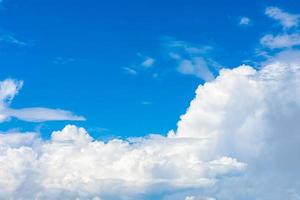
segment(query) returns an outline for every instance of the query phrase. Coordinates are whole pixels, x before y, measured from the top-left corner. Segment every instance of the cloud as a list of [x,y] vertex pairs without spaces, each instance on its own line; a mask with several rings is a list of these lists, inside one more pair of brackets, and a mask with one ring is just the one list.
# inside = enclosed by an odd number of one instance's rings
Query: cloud
[[129,67],[124,67],[122,68],[127,74],[132,75],[138,75],[138,74],[146,71],[153,67],[154,63],[155,63],[155,59],[151,57],[147,56],[142,55],[144,54],[138,53],[137,54],[139,61]]
[[72,113],[72,112],[59,109],[52,109],[40,107],[33,107],[33,108],[13,109],[7,109],[2,112],[8,116],[14,117],[20,120],[32,122],[50,121],[61,120],[65,120],[80,121],[85,120],[85,118],[81,116],[77,116]]
[[250,24],[251,22],[250,18],[246,17],[241,17],[239,23],[239,25],[244,26],[246,26]]
[[222,182],[215,191],[208,191],[201,193],[219,199],[280,199],[284,198],[296,200],[300,190],[299,177],[297,170],[300,166],[300,162],[296,159],[300,151],[299,145],[300,137],[298,133],[300,128],[298,121],[300,114],[300,65],[300,51],[290,50],[278,54],[264,63],[262,68],[258,72],[249,66],[241,66],[231,70],[225,69],[221,70],[220,75],[216,80],[205,84],[197,89],[195,98],[186,112],[178,123],[177,132],[170,132],[170,136],[177,138],[194,138],[203,139],[207,138],[206,142],[202,147],[207,155],[214,154],[228,155],[249,164],[243,177],[238,177]]
[[124,67],[122,68],[127,74],[132,75],[137,75],[138,73],[135,69],[128,67]]
[[180,73],[190,75],[194,75],[205,80],[206,81],[212,80],[214,77],[212,73],[211,73],[209,69],[206,61],[201,57],[195,57],[190,60],[186,59],[181,60],[177,69]]
[[277,21],[282,25],[284,29],[287,29],[298,26],[298,22],[299,22],[300,15],[292,14],[285,12],[282,10],[276,7],[267,7],[265,11],[265,14],[270,17]]
[[12,117],[16,118],[20,120],[34,122],[50,121],[59,120],[67,120],[78,121],[85,120],[85,118],[81,116],[75,116],[72,112],[59,109],[53,109],[40,107],[26,108],[16,109],[10,108],[10,104],[13,99],[17,94],[23,85],[23,81],[18,81],[11,79],[7,79],[0,82],[0,122],[5,121]]
[[[280,53],[263,63],[261,69],[256,70],[250,66],[243,65],[233,69],[222,69],[216,79],[199,86],[195,96],[185,114],[181,116],[176,130],[171,130],[167,136],[151,135],[144,137],[109,140],[105,142],[93,139],[84,129],[69,124],[62,130],[53,132],[50,140],[43,140],[33,133],[0,133],[0,199],[88,199],[99,198],[107,200],[122,199],[170,199],[174,200],[193,199],[198,200],[229,199],[237,200],[252,199],[278,200],[283,198],[297,200],[300,189],[300,176],[298,172],[300,165],[298,157],[300,153],[299,142],[300,93],[300,51],[291,50]],[[16,90],[13,86],[7,93],[13,95]]]
[[207,53],[212,48],[209,46],[195,46],[183,41],[175,40],[171,38],[166,38],[164,45],[166,48],[169,58],[173,60],[177,65],[177,71],[182,74],[189,75],[193,75],[204,80],[205,81],[209,81],[214,79],[213,71],[212,69],[219,67],[219,64],[212,60],[208,58]]
[[282,34],[275,36],[271,34],[268,34],[262,37],[260,41],[260,43],[264,46],[272,49],[281,48],[286,48],[300,45],[300,34],[298,33],[293,33],[291,34]]
[[[33,139],[28,146],[28,138],[24,144],[19,143],[12,145],[8,142],[1,146],[0,159],[0,198],[45,199],[90,199],[97,197],[104,199],[134,199],[152,194],[157,194],[168,191],[175,191],[179,189],[198,188],[207,188],[215,185],[220,176],[233,176],[245,171],[246,165],[230,157],[220,157],[216,155],[202,160],[201,147],[202,140],[196,140],[169,138],[157,135],[153,135],[146,138],[139,138],[128,140],[111,140],[106,143],[99,141],[94,141],[83,128],[68,125],[61,131],[52,132],[51,141],[44,141]],[[24,135],[20,133],[20,138]]]
[[299,30],[295,29],[294,29],[287,31],[287,29],[298,26],[299,18],[300,20],[300,15],[291,14],[284,12],[280,9],[275,7],[268,7],[265,12],[268,16],[273,18],[279,21],[285,30],[283,32],[276,35],[272,34],[267,34],[263,36],[260,40],[260,44],[264,47],[266,47],[270,49],[279,49],[295,47],[300,45],[300,37]]
[[152,67],[155,61],[154,59],[150,57],[146,57],[144,61],[143,61],[141,65],[146,68]]

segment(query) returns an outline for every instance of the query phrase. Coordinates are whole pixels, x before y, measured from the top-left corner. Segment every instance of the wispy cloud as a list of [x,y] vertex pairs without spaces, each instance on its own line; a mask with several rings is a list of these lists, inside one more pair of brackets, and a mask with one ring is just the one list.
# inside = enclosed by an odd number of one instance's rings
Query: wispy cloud
[[284,29],[288,29],[297,26],[299,21],[300,15],[296,14],[292,14],[287,12],[285,12],[279,8],[275,7],[267,7],[265,11],[265,14],[270,17],[276,20],[282,25]]
[[17,45],[22,46],[24,46],[29,45],[27,43],[18,39],[12,35],[10,34],[6,34],[4,35],[0,35],[0,42],[5,43]]
[[291,14],[287,12],[285,12],[279,8],[275,7],[267,7],[265,11],[265,14],[270,17],[276,20],[282,25],[283,29],[281,32],[274,34],[273,33],[265,34],[260,40],[260,44],[264,47],[271,49],[279,49],[295,47],[300,45],[300,35],[299,31],[297,27],[299,22],[300,16],[300,15],[296,14]]
[[269,34],[268,34],[262,37],[260,41],[260,43],[264,46],[272,49],[279,48],[285,48],[300,45],[300,34],[298,33],[294,33],[290,34],[282,34],[274,36],[275,35]]
[[155,59],[149,56],[146,56],[140,53],[137,53],[138,61],[134,62],[134,64],[132,64],[128,67],[124,67],[122,68],[127,74],[132,75],[138,75],[140,73],[148,71],[151,67],[152,69],[155,62]]
[[214,80],[214,76],[212,70],[216,68],[217,62],[213,61],[208,55],[208,51],[212,50],[212,47],[205,45],[202,46],[192,45],[184,41],[176,40],[167,37],[164,41],[164,46],[166,47],[167,53],[170,59],[171,59],[177,63],[177,71],[183,74],[188,75],[193,75],[198,77],[206,81]]
[[6,115],[12,117],[14,117],[20,120],[32,122],[53,121],[65,120],[76,121],[81,121],[85,120],[85,118],[81,116],[77,116],[72,113],[72,112],[59,109],[52,109],[40,107],[35,107],[31,108],[13,109],[6,109],[2,112]]
[[124,67],[122,68],[127,74],[132,75],[137,75],[138,73],[135,69],[128,67]]
[[140,64],[144,67],[147,68],[152,67],[155,61],[154,59],[150,57],[146,57],[142,63]]
[[53,109],[41,107],[36,107],[17,109],[10,108],[10,103],[21,88],[24,82],[10,79],[5,80],[0,82],[0,122],[5,121],[12,117],[25,121],[35,122],[50,121],[62,120],[81,121],[86,119],[81,116],[74,115],[72,112],[60,109]]

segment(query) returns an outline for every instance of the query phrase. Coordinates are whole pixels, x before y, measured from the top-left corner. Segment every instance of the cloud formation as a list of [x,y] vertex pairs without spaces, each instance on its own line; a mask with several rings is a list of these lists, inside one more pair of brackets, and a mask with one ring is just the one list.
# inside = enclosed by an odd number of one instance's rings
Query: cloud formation
[[[200,200],[228,199],[239,200],[254,199],[275,200],[284,199],[297,200],[300,194],[300,176],[297,172],[300,166],[298,159],[300,135],[298,134],[300,127],[298,121],[300,114],[300,51],[290,50],[282,52],[265,62],[260,70],[243,65],[233,69],[222,69],[216,79],[199,86],[195,97],[185,114],[181,116],[177,130],[170,131],[168,136],[154,135],[123,140],[115,139],[105,142],[93,139],[84,129],[69,125],[62,130],[53,132],[50,140],[42,140],[36,133],[0,133],[0,198],[7,199],[113,199],[145,199]],[[5,91],[13,95],[16,89],[13,87]]]
[[13,99],[17,94],[22,87],[24,81],[18,81],[11,79],[7,79],[0,82],[0,122],[6,121],[12,117],[16,118],[20,120],[34,122],[48,121],[59,120],[72,120],[76,121],[85,120],[85,118],[81,116],[75,116],[72,112],[59,109],[54,109],[39,107],[26,108],[16,109],[10,108],[10,104]]
[[300,151],[299,145],[300,138],[299,134],[300,100],[300,55],[299,51],[290,50],[282,52],[265,62],[261,70],[257,71],[248,66],[243,66],[230,70],[226,69],[222,70],[216,80],[199,87],[196,92],[196,97],[192,102],[187,112],[183,115],[178,123],[177,132],[170,132],[171,136],[177,138],[208,138],[204,146],[206,154],[229,155],[248,164],[247,170],[243,178],[236,178],[221,184],[218,188],[219,192],[207,192],[207,195],[212,195],[217,199],[280,199],[284,198],[296,200],[299,196],[299,177],[297,172],[300,162],[296,158]]
[[270,17],[274,19],[275,20],[277,20],[284,29],[287,29],[298,26],[299,18],[300,20],[300,15],[293,14],[285,12],[279,8],[275,7],[267,7],[265,11],[265,14]]
[[[14,134],[10,139],[0,144],[0,198],[27,199],[91,199],[95,198],[108,199],[134,199],[145,196],[158,194],[179,189],[208,188],[213,186],[217,183],[218,177],[238,175],[246,169],[246,164],[226,156],[207,156],[201,155],[201,148],[202,140],[197,140],[169,138],[157,135],[153,135],[146,138],[137,138],[126,141],[114,139],[105,143],[101,141],[94,141],[83,128],[68,125],[61,131],[52,132],[51,141],[42,141],[31,135],[25,138],[23,134]],[[0,136],[5,139],[5,134]],[[24,139],[24,143],[19,142]]]
[[264,47],[266,47],[270,49],[278,49],[295,47],[300,45],[300,37],[299,30],[296,29],[298,25],[300,17],[300,15],[291,14],[286,12],[284,12],[280,9],[276,7],[267,7],[265,13],[266,15],[274,19],[279,21],[282,26],[284,30],[280,33],[276,35],[272,34],[267,34],[263,36],[260,40],[260,44]]

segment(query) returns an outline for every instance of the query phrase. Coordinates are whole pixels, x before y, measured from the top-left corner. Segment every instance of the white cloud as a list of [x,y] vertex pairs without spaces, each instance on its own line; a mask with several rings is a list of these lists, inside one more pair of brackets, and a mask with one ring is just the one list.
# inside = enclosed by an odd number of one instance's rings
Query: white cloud
[[150,57],[146,57],[144,61],[143,61],[141,65],[146,68],[152,67],[155,61],[154,59]]
[[241,17],[240,22],[239,20],[239,25],[245,26],[250,24],[251,22],[250,18],[246,17]]
[[18,142],[13,145],[9,142],[0,145],[0,198],[45,199],[74,199],[78,198],[91,199],[96,196],[105,199],[134,199],[141,195],[152,194],[181,189],[208,188],[213,187],[221,176],[239,174],[245,170],[246,165],[230,157],[220,157],[215,155],[202,160],[201,146],[202,140],[178,139],[154,135],[147,138],[138,138],[127,141],[123,140],[112,140],[105,143],[101,141],[95,141],[88,135],[84,129],[68,125],[61,131],[53,132],[50,142],[38,140],[38,146],[32,142],[29,146],[27,139],[25,144]]
[[292,14],[285,12],[282,10],[276,7],[267,7],[265,11],[265,14],[270,17],[278,21],[282,25],[284,29],[292,28],[297,26],[299,21],[300,15]]
[[286,48],[295,46],[300,45],[300,34],[298,33],[293,33],[291,34],[283,34],[275,36],[271,35],[273,34],[268,34],[262,37],[260,41],[260,43],[264,46],[272,49],[281,48]]
[[58,109],[52,109],[40,107],[26,108],[18,109],[14,109],[10,108],[10,103],[21,88],[23,84],[23,81],[18,81],[11,79],[7,79],[0,82],[0,122],[5,121],[12,117],[14,117],[20,120],[35,122],[43,121],[64,120],[74,120],[76,121],[81,120],[85,120],[85,118],[81,116],[77,116],[69,111]]
[[205,200],[212,199],[231,199],[235,200],[252,199],[277,200],[284,199],[297,200],[300,191],[299,158],[300,150],[299,146],[300,90],[300,51],[290,51],[280,53],[264,63],[260,70],[256,70],[249,66],[244,65],[233,69],[223,69],[216,79],[201,86],[197,89],[195,98],[191,103],[187,111],[180,119],[177,130],[170,132],[167,137],[156,135],[138,138],[123,140],[114,139],[107,142],[96,141],[82,128],[68,125],[61,131],[53,132],[50,141],[43,141],[34,134],[25,137],[21,134],[14,133],[11,140],[8,136],[1,135],[0,139],[5,138],[0,145],[0,199],[88,199],[99,198],[107,200],[114,199],[147,199],[147,198],[180,200],[187,199]]
[[33,132],[28,132],[21,134],[17,132],[9,132],[7,133],[0,133],[0,146],[9,145],[7,146],[14,147],[19,147],[25,145],[32,145],[33,142],[37,142],[38,140],[38,134]]
[[193,138],[206,139],[206,143],[202,147],[207,155],[215,154],[228,155],[249,164],[243,178],[239,177],[219,183],[217,191],[207,191],[202,193],[220,199],[257,199],[278,200],[283,198],[296,200],[295,196],[299,195],[300,187],[298,170],[300,163],[297,158],[300,152],[299,144],[300,138],[298,133],[300,128],[298,121],[300,114],[300,62],[300,52],[291,50],[280,53],[266,62],[261,70],[257,71],[248,66],[243,66],[230,70],[226,69],[222,70],[216,80],[199,87],[196,92],[196,97],[191,103],[189,108],[178,123],[178,128],[176,132],[170,132],[170,137],[181,138]]

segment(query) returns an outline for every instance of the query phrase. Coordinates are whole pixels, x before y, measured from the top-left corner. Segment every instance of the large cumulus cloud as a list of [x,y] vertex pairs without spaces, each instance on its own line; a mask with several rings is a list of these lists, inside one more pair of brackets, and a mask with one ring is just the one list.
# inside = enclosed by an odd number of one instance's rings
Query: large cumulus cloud
[[272,200],[287,199],[295,200],[299,198],[300,185],[299,162],[300,122],[300,53],[296,50],[283,52],[262,64],[261,70],[256,70],[249,66],[242,66],[232,69],[223,69],[215,80],[200,86],[196,91],[196,96],[178,123],[178,128],[169,132],[168,136],[150,135],[146,137],[123,140],[116,139],[106,142],[93,140],[84,129],[69,125],[60,131],[53,132],[50,140],[44,142],[36,133],[4,133],[0,135],[0,199],[142,199],[170,199],[191,200],[233,199],[237,200],[256,199]]
[[[7,140],[1,145],[0,168],[0,197],[4,198],[25,199],[72,199],[79,198],[86,199],[95,197],[109,199],[126,199],[135,198],[140,195],[157,194],[165,192],[171,192],[178,189],[207,188],[214,186],[219,176],[230,176],[238,174],[245,170],[247,165],[229,157],[213,156],[207,157],[200,154],[203,140],[168,138],[156,135],[145,138],[133,139],[129,141],[119,140],[112,140],[106,143],[99,141],[94,141],[83,128],[68,125],[61,131],[53,132],[51,140],[46,142],[42,141],[31,135],[25,137],[21,134],[13,140]],[[19,142],[20,138],[25,140],[23,144]]]

